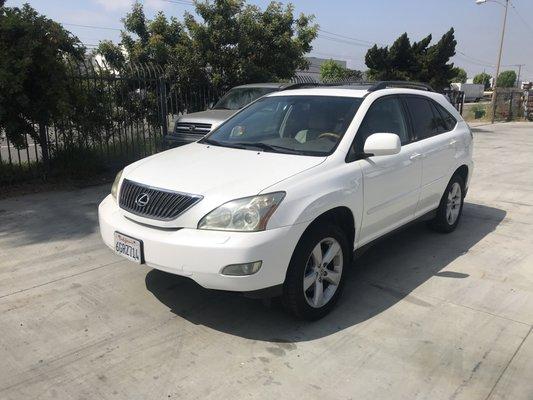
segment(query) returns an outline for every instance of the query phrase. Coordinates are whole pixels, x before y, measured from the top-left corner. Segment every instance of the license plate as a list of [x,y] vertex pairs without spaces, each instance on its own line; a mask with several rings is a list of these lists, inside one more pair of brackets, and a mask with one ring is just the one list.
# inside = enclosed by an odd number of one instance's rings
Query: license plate
[[143,245],[142,241],[133,238],[122,234],[118,232],[114,232],[115,244],[115,252],[120,255],[136,263],[140,264],[144,263],[143,250]]

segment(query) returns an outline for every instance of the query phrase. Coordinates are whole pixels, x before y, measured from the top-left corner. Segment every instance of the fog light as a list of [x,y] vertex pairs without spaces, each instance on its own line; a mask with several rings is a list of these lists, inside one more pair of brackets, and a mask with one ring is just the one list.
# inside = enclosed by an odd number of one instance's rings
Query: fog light
[[260,269],[262,265],[262,261],[239,264],[228,265],[222,269],[221,274],[225,275],[236,276],[240,276],[251,275],[257,273]]

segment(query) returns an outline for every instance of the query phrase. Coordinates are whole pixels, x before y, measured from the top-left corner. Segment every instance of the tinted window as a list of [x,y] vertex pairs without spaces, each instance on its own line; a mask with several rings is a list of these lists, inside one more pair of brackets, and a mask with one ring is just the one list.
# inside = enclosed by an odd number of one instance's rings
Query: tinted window
[[395,97],[386,97],[377,100],[373,103],[367,112],[356,135],[355,140],[354,148],[356,152],[362,152],[366,139],[371,135],[375,133],[395,133],[400,137],[402,145],[408,143],[410,140],[400,101]]
[[430,137],[438,133],[436,118],[432,107],[430,101],[420,97],[406,97],[405,99],[410,113],[415,137],[419,140]]
[[457,124],[457,121],[453,115],[444,108],[444,107],[437,103],[434,103],[435,108],[436,107],[443,119],[446,127],[446,131],[450,131],[454,129],[456,124]]
[[438,109],[437,111],[436,104],[432,102],[430,102],[433,113],[434,120],[433,121],[434,125],[434,129],[433,133],[438,134],[446,132],[450,130],[447,125],[441,113],[439,113]]
[[262,98],[228,120],[206,137],[202,142],[219,146],[256,149],[273,152],[288,153],[322,156],[330,154],[334,150],[346,131],[362,101],[360,98],[325,96],[273,96]]

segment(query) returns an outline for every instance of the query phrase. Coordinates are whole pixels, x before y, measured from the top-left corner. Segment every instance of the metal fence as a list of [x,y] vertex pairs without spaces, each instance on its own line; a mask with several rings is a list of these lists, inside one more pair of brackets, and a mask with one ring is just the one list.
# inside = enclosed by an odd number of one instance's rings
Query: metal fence
[[461,115],[463,114],[464,107],[465,95],[463,91],[459,91],[451,89],[447,89],[443,92],[446,97],[454,107],[458,110]]
[[16,182],[31,177],[45,175],[55,164],[89,155],[98,158],[98,162],[110,166],[116,166],[151,154],[159,150],[160,144],[170,125],[180,114],[203,110],[219,98],[219,93],[211,84],[179,83],[157,66],[148,64],[131,64],[119,71],[94,60],[78,64],[69,63],[68,87],[73,100],[64,114],[64,118],[48,126],[34,125],[35,137],[24,136],[24,146],[16,146],[7,139],[4,133],[0,131],[0,184]]
[[520,119],[527,115],[526,107],[528,100],[528,92],[517,88],[496,88],[495,113],[495,120],[500,120],[510,121],[514,119]]
[[[0,185],[22,181],[29,178],[46,176],[51,172],[59,170],[78,178],[95,172],[95,168],[116,168],[161,150],[162,141],[179,115],[206,109],[224,93],[209,84],[188,83],[168,75],[160,66],[148,64],[131,64],[119,71],[95,60],[89,60],[83,63],[68,63],[68,86],[72,99],[62,119],[47,126],[33,125],[37,135],[24,137],[23,146],[14,146],[0,130]],[[320,82],[309,76],[296,76],[291,82],[310,86],[319,85],[341,85],[362,84],[360,80],[347,80]],[[461,112],[463,98],[449,95],[450,100]]]

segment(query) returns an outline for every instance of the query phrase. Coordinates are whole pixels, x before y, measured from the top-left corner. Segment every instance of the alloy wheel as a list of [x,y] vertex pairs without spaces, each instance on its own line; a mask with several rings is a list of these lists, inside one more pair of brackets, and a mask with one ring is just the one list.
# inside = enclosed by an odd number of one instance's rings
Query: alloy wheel
[[448,193],[446,211],[446,219],[449,225],[453,225],[456,221],[460,213],[462,197],[462,193],[460,184],[458,182],[454,182],[450,189]]
[[305,298],[308,304],[314,308],[319,308],[327,304],[333,297],[339,286],[341,279],[343,267],[343,254],[341,246],[336,239],[329,237],[320,241],[313,249],[308,259],[305,270],[303,281],[303,286]]

